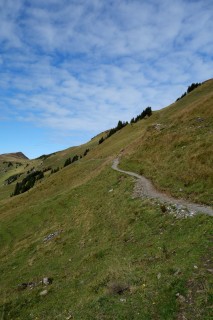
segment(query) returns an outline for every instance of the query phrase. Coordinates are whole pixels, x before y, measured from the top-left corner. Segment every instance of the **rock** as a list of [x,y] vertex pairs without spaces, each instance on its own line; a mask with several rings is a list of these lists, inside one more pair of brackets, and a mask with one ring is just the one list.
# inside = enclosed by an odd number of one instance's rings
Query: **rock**
[[48,291],[46,290],[44,290],[39,293],[40,296],[44,296],[47,295]]
[[23,283],[18,285],[18,290],[23,290],[27,288],[28,284],[29,283]]
[[155,130],[159,131],[165,128],[164,127],[162,124],[158,123],[154,124],[152,126]]
[[180,302],[185,302],[186,300],[186,298],[182,295],[179,294],[178,298]]
[[158,281],[161,277],[161,273],[158,273],[157,277]]
[[46,242],[51,240],[59,235],[62,231],[63,230],[58,230],[56,231],[52,233],[51,233],[45,237],[44,236],[43,242]]
[[36,284],[35,282],[29,282],[28,285],[28,287],[32,289],[33,288],[37,285]]
[[42,280],[42,284],[47,285],[53,284],[52,283],[53,279],[52,278],[44,277]]
[[193,268],[198,269],[198,266],[196,265],[193,266],[195,267]]
[[174,274],[176,276],[180,274],[181,272],[180,268],[179,270],[178,268]]
[[114,191],[112,190],[114,189],[111,189],[110,188],[109,193]]
[[126,299],[125,298],[121,298],[120,301],[121,302],[126,302]]
[[18,285],[18,290],[25,290],[27,288],[32,289],[37,286],[40,285],[48,285],[52,284],[53,280],[53,278],[44,277],[43,279],[38,282],[32,282],[22,283]]
[[34,282],[29,282],[27,283],[23,283],[18,285],[18,290],[23,290],[29,287],[31,289],[35,287],[36,285],[36,283]]
[[189,213],[189,217],[190,215],[191,217],[195,215],[195,212],[190,211]]
[[207,269],[207,271],[213,274],[213,269]]
[[203,118],[199,117],[195,119],[198,121],[196,122],[203,122],[205,120]]

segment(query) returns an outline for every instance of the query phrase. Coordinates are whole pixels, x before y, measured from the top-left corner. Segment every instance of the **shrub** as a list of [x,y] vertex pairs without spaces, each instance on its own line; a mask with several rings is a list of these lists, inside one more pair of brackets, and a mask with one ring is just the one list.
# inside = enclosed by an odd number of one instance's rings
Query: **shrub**
[[78,161],[79,157],[80,156],[76,155],[71,159],[72,158],[68,158],[65,160],[64,167],[65,167],[76,161]]
[[147,107],[146,109],[141,112],[142,113],[136,116],[136,117],[131,119],[130,123],[132,124],[138,122],[140,120],[144,119],[147,115],[149,118],[152,114],[152,110],[151,107]]
[[59,171],[59,167],[56,168],[51,170],[51,174],[55,173]]
[[89,149],[86,149],[83,155],[86,156],[89,151]]
[[64,166],[65,167],[71,164],[71,158],[67,158],[65,161]]
[[99,141],[99,144],[103,143],[105,139],[102,137],[101,138]]
[[4,184],[7,185],[11,184],[12,183],[18,179],[18,177],[19,177],[24,173],[19,173],[21,174],[16,174],[11,176],[5,180]]
[[17,182],[15,189],[13,194],[14,196],[25,192],[32,188],[37,180],[41,179],[45,176],[44,175],[42,171],[34,171],[26,176],[21,182]]
[[189,86],[188,86],[187,90],[183,95],[182,93],[181,97],[179,97],[176,101],[176,102],[183,98],[184,97],[189,93],[195,89],[202,84],[200,83],[193,83]]

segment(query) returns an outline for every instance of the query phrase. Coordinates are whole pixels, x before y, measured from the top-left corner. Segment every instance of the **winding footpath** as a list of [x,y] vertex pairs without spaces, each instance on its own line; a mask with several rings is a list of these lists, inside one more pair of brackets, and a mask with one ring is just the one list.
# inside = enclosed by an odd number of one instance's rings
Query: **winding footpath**
[[213,209],[209,206],[208,206],[192,203],[188,201],[181,199],[177,199],[167,195],[162,192],[158,191],[153,185],[151,181],[143,176],[133,172],[122,170],[118,168],[119,163],[119,159],[117,158],[113,161],[112,168],[113,169],[117,171],[134,177],[138,179],[136,183],[135,190],[135,194],[139,197],[147,197],[153,199],[158,199],[160,202],[173,204],[176,205],[185,207],[191,214],[192,215],[196,213],[204,213],[208,215],[213,216]]

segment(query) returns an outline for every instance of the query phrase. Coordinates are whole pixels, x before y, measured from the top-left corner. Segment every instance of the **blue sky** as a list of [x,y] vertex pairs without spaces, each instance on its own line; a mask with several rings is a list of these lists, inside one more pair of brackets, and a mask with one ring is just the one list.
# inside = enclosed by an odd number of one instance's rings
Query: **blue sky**
[[45,0],[0,0],[0,153],[23,151],[28,157],[33,158],[45,153],[49,153],[85,142],[98,133],[116,125],[119,120],[128,121],[149,105],[154,110],[167,106],[182,94],[192,82],[202,82],[212,77],[213,65],[213,0],[153,0],[149,1],[141,0]]

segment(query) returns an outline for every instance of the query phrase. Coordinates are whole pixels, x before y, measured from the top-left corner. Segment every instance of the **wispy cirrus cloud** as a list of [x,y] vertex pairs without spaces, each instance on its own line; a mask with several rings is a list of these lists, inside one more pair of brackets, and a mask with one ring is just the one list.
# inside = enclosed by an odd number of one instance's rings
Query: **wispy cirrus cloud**
[[39,127],[51,128],[56,134],[61,133],[69,135],[81,130],[86,137],[113,126],[119,119],[128,120],[149,104],[154,109],[158,109],[174,101],[186,88],[191,83],[205,80],[212,77],[213,63],[212,55],[213,49],[213,4],[211,0],[201,1],[176,0],[172,2],[168,0],[157,1],[121,0],[110,2],[102,0],[84,1],[50,0],[46,1],[2,0],[0,4],[0,106],[4,117],[27,122]]

